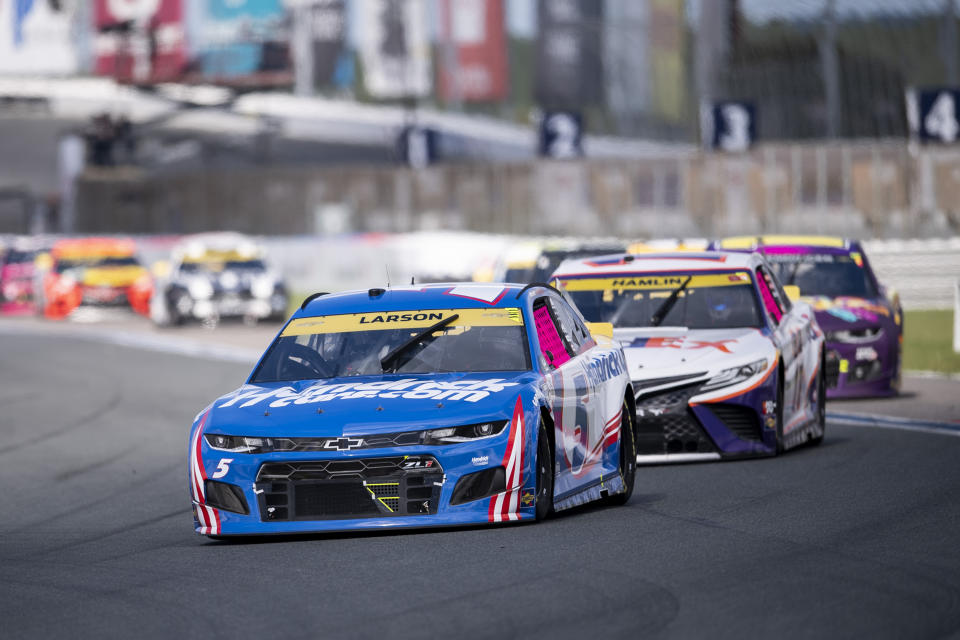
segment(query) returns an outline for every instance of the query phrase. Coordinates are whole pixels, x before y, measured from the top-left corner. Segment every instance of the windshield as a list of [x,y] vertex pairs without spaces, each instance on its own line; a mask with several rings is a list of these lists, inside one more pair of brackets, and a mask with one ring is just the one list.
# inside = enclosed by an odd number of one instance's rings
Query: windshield
[[9,249],[0,262],[0,264],[16,264],[32,262],[35,256],[35,251],[28,251],[13,249]]
[[[667,273],[566,279],[560,275],[560,280],[586,319],[592,322],[608,322],[619,328],[639,328],[655,326],[681,326],[694,329],[729,328],[751,327],[760,329],[763,325],[751,276],[747,271],[702,273]],[[672,305],[663,305],[676,292]],[[658,313],[663,314],[660,323],[653,318]]]
[[581,259],[613,253],[619,253],[625,250],[624,246],[600,247],[566,250],[544,251],[539,257],[531,277],[531,282],[546,282],[551,275],[564,260],[571,259]]
[[134,256],[89,256],[89,257],[62,259],[58,260],[55,266],[55,271],[61,273],[69,269],[84,267],[89,268],[116,267],[139,266],[139,263]]
[[823,253],[789,254],[767,253],[766,257],[776,270],[778,278],[783,285],[798,285],[802,296],[826,296],[831,298],[845,296],[868,298],[879,297],[875,286],[863,265],[863,259],[859,253],[854,252],[849,254],[831,254]]
[[249,260],[229,260],[225,261],[215,260],[193,261],[186,261],[182,263],[180,268],[183,273],[219,273],[225,271],[235,271],[240,270],[254,272],[262,272],[266,270],[265,264],[260,259],[251,259]]
[[[347,314],[301,318],[291,321],[270,347],[265,358],[252,377],[251,382],[294,381],[347,376],[378,375],[388,372],[405,374],[422,373],[493,371],[523,371],[531,368],[522,313],[518,308],[464,309],[418,310]],[[429,338],[402,349],[403,357],[383,362],[384,357],[431,327],[457,314],[457,318],[429,334]]]

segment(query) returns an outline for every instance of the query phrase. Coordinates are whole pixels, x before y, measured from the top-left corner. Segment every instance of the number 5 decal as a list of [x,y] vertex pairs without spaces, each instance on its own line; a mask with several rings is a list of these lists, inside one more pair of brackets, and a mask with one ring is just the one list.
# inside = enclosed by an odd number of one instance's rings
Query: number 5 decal
[[212,474],[211,479],[218,479],[224,477],[229,471],[229,466],[233,461],[233,459],[228,458],[224,458],[219,461],[216,471]]

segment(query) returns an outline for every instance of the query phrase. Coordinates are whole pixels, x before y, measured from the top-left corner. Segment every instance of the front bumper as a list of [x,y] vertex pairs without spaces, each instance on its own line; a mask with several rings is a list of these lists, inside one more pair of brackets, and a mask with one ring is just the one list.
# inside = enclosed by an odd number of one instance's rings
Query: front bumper
[[835,342],[826,343],[826,371],[827,398],[849,398],[870,396],[879,397],[894,395],[898,393],[900,381],[900,350],[899,337],[892,338],[883,337],[875,341],[863,344],[855,344]]
[[286,310],[286,297],[276,294],[269,298],[260,298],[254,297],[247,292],[238,292],[234,293],[219,293],[208,299],[194,299],[184,296],[174,302],[181,316],[188,316],[198,320],[205,320],[211,318],[237,318],[244,317],[264,319],[284,314]]
[[[194,500],[194,522],[197,533],[209,535],[253,535],[413,527],[446,526],[529,519],[535,516],[535,479],[531,472],[522,473],[520,485],[460,504],[450,504],[455,488],[463,476],[502,466],[506,445],[506,433],[478,444],[467,443],[437,447],[410,446],[331,453],[307,453],[235,454],[211,449],[203,442],[200,447],[205,469],[225,468],[221,460],[229,459],[228,471],[215,480],[237,486],[250,513],[237,513],[205,504],[206,499]],[[494,504],[516,505],[507,518],[494,516]],[[531,464],[526,456],[523,464]]]
[[[776,450],[775,413],[775,376],[765,382],[739,395],[725,398],[719,402],[699,402],[695,401],[703,382],[683,385],[640,395],[636,398],[638,433],[638,463],[682,462],[772,455]],[[635,382],[636,388],[650,387],[650,381]]]

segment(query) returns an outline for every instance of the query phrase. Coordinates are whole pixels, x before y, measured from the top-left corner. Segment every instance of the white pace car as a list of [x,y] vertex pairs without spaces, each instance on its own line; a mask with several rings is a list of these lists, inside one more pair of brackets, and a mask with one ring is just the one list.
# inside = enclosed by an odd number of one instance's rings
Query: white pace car
[[774,454],[805,442],[820,443],[825,429],[824,337],[808,304],[790,299],[760,254],[675,252],[664,254],[621,254],[565,262],[552,274],[590,322],[611,323],[613,335],[623,345],[637,400],[639,461],[647,462],[729,458]]
[[280,321],[285,317],[288,300],[287,290],[279,274],[266,264],[265,251],[250,238],[239,233],[221,232],[198,234],[184,237],[172,250],[169,262],[155,268],[157,280],[150,303],[150,316],[157,325],[178,325],[191,320],[213,325],[223,318],[241,318],[249,322],[264,320]]

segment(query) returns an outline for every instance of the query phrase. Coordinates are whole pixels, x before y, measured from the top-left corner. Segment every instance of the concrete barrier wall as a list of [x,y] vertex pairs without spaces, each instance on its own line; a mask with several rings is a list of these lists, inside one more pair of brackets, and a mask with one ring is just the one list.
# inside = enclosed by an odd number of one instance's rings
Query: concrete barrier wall
[[418,172],[402,168],[268,167],[173,176],[152,176],[126,169],[87,171],[78,184],[77,232],[179,233],[229,228],[262,235],[351,232],[398,232],[437,229],[523,234],[610,235],[637,237],[702,236],[770,232],[826,233],[875,238],[919,238],[953,236],[960,228],[960,149],[914,150],[899,142],[765,145],[741,156],[680,152],[636,159],[437,166]]

